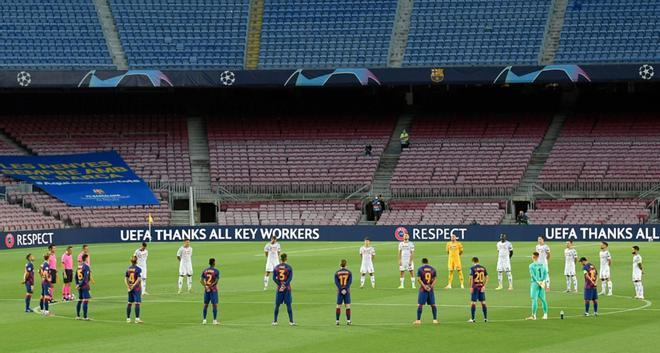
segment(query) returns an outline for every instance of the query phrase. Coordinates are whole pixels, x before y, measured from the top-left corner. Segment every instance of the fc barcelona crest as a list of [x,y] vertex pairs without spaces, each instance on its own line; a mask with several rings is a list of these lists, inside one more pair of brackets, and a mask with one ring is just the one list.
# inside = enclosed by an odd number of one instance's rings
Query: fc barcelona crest
[[430,74],[431,79],[434,83],[438,83],[443,81],[445,77],[444,70],[443,68],[432,68],[431,71],[431,76]]

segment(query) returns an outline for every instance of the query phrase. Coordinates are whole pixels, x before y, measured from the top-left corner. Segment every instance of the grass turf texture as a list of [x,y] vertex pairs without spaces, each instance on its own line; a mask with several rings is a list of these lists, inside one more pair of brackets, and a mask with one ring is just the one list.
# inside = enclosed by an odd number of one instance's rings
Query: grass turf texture
[[[52,318],[23,313],[24,288],[20,283],[27,251],[36,255],[35,268],[40,265],[44,248],[3,251],[0,255],[0,333],[0,352],[74,352],[115,352],[129,350],[139,352],[211,351],[232,352],[389,352],[450,350],[457,352],[551,352],[588,349],[593,352],[659,352],[650,340],[660,332],[660,312],[652,303],[657,300],[660,246],[653,243],[640,243],[644,260],[646,301],[634,300],[631,279],[631,243],[612,243],[614,297],[600,297],[600,317],[582,317],[584,309],[582,294],[565,294],[563,243],[550,243],[553,255],[550,266],[553,291],[549,294],[550,320],[540,321],[532,322],[523,321],[530,313],[528,264],[535,242],[514,243],[515,253],[512,261],[515,291],[494,291],[497,284],[495,243],[466,242],[462,259],[467,278],[470,257],[478,255],[491,274],[487,294],[490,323],[484,324],[479,306],[476,324],[469,324],[469,290],[443,290],[447,279],[444,243],[417,242],[415,266],[420,266],[422,257],[427,257],[440,274],[435,296],[439,306],[440,325],[432,325],[430,307],[424,307],[422,327],[414,327],[417,295],[406,275],[406,289],[400,291],[395,242],[373,243],[377,251],[375,262],[377,288],[359,289],[359,242],[282,242],[282,250],[289,254],[290,263],[294,269],[293,290],[294,317],[299,326],[288,327],[285,306],[280,309],[280,326],[271,328],[274,294],[272,281],[268,291],[263,291],[262,284],[264,266],[263,243],[192,243],[194,268],[193,293],[177,295],[178,263],[175,256],[179,243],[154,243],[149,245],[148,291],[152,294],[143,298],[142,325],[125,323],[126,292],[123,282],[128,260],[139,244],[90,245],[94,280],[90,309],[91,322],[74,321],[76,303],[58,303],[51,306]],[[216,257],[221,272],[219,316],[222,326],[201,326],[202,292],[199,276],[210,257]],[[342,326],[335,327],[335,291],[333,277],[341,258],[346,258],[354,275],[352,294],[353,326],[347,327],[342,309]],[[597,263],[598,243],[576,243],[578,253]],[[31,307],[38,308],[38,282]],[[54,292],[59,300],[62,285],[59,281]],[[566,319],[559,320],[560,309],[565,312]],[[65,247],[58,245],[58,258]],[[456,275],[453,288],[459,286]]]

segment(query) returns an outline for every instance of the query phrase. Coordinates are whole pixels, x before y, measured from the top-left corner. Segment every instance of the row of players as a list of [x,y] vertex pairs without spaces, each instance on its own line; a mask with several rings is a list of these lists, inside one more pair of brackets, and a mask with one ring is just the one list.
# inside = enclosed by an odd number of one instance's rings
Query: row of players
[[[70,285],[74,276],[79,294],[77,309],[77,318],[81,318],[80,313],[82,307],[83,319],[87,319],[87,310],[89,299],[89,285],[94,283],[91,274],[91,264],[88,247],[86,244],[78,257],[78,266],[75,277],[72,270],[72,247],[68,247],[62,258],[62,263],[65,269],[63,296],[65,300],[71,300]],[[539,237],[530,270],[533,315],[529,319],[535,319],[537,299],[541,300],[545,319],[547,315],[547,303],[545,299],[545,291],[549,291],[548,261],[550,257],[550,249],[544,242],[543,238]],[[127,314],[129,322],[131,307],[135,303],[136,322],[141,322],[139,318],[141,295],[146,294],[147,263],[148,253],[146,242],[135,252],[132,259],[133,264],[126,272],[126,283],[129,294]],[[273,273],[273,280],[279,285],[278,292],[287,292],[286,288],[292,277],[292,269],[282,272],[281,266],[286,263],[286,256],[282,257],[280,243],[274,238],[263,248],[267,259],[264,289],[268,287],[270,274]],[[55,255],[55,246],[51,245],[40,269],[42,280],[42,290],[40,304],[41,313],[49,315],[49,304],[52,300],[53,286],[56,282],[57,275],[56,266],[50,266]],[[474,306],[476,301],[480,301],[486,318],[485,293],[482,298],[479,293],[484,293],[488,278],[485,268],[479,265],[477,258],[473,258],[473,266],[470,271],[470,289],[473,297],[472,310],[472,321],[474,317]],[[510,260],[513,255],[513,245],[506,240],[506,235],[502,235],[497,245],[498,253],[498,289],[502,289],[502,274],[506,272],[509,282],[509,289],[513,289]],[[410,272],[412,288],[415,288],[415,277],[413,270],[414,244],[409,241],[408,235],[404,233],[398,254],[401,283],[399,288],[403,288],[405,271]],[[421,283],[419,316],[421,313],[421,302],[432,304],[435,319],[437,312],[432,290],[436,283],[436,271],[432,271],[432,286],[428,274],[428,260],[423,259],[423,265],[417,272],[417,282]],[[188,291],[192,290],[192,247],[187,239],[177,252],[177,258],[179,262],[179,277],[178,286],[180,294],[184,277],[188,278]],[[585,295],[586,313],[588,313],[588,303],[593,300],[595,312],[597,312],[597,296],[596,287],[598,271],[583,257],[578,261],[582,264],[585,277]],[[217,290],[216,285],[219,274],[214,263],[202,275],[202,283],[205,287],[205,303],[204,318],[209,302],[214,302],[214,317],[217,317]],[[464,287],[460,258],[463,253],[463,246],[455,237],[447,245],[449,276],[449,283],[446,288],[451,288],[452,275],[454,271],[458,271],[462,289]],[[365,244],[359,249],[362,260],[360,288],[364,286],[366,273],[370,275],[372,287],[375,287],[374,265],[375,250],[370,244],[369,239],[365,239]],[[577,292],[577,279],[575,275],[575,266],[577,259],[577,253],[570,240],[565,251],[566,262],[567,292],[571,290],[572,281]],[[638,247],[633,247],[633,280],[636,292],[635,298],[643,299],[642,273],[642,262]],[[24,279],[26,290],[26,312],[31,312],[30,303],[34,281],[34,258],[28,253]],[[606,252],[607,273],[612,259],[607,250],[608,244],[604,242],[601,245],[601,269]],[[344,277],[339,277],[339,270],[334,280],[341,291],[351,288]],[[293,322],[289,299],[285,296],[276,301],[285,304]],[[610,283],[609,274],[605,278],[601,273],[601,281]],[[347,315],[350,322],[350,307],[347,307]],[[280,282],[290,280],[284,287]],[[275,311],[276,323],[279,304]],[[351,283],[352,276],[349,271]],[[348,299],[350,305],[350,293]]]

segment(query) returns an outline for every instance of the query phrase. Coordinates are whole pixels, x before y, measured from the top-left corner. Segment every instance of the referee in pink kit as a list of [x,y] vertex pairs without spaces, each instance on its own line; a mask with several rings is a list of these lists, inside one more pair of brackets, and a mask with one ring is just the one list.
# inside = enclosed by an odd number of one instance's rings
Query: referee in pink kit
[[63,266],[63,280],[62,297],[64,301],[69,301],[73,299],[71,292],[71,284],[73,280],[73,267],[72,246],[68,246],[66,250],[63,254],[61,258],[61,262]]
[[48,254],[49,252],[48,260],[49,270],[51,279],[49,291],[51,299],[51,303],[55,301],[51,298],[54,298],[54,286],[57,282],[57,266],[56,247],[53,243],[48,246]]

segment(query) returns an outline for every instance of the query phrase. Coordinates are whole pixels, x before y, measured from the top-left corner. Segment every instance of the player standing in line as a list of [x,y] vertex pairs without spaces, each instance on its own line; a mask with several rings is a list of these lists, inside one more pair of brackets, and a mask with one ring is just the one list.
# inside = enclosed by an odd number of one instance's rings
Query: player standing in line
[[452,287],[453,277],[454,271],[457,271],[459,276],[460,284],[461,289],[464,289],[464,275],[463,277],[461,262],[460,257],[463,253],[463,246],[457,239],[456,235],[451,235],[451,240],[447,243],[446,247],[446,251],[448,255],[448,269],[449,273],[448,278],[448,283],[445,289],[451,289]]
[[644,290],[642,282],[643,270],[642,262],[642,258],[640,254],[640,248],[637,246],[633,246],[632,249],[633,259],[632,278],[636,294],[634,298],[644,300]]
[[584,292],[585,312],[584,316],[589,316],[589,312],[590,302],[593,302],[594,311],[594,315],[598,317],[598,298],[597,285],[598,273],[595,267],[584,257],[583,257],[578,261],[582,264],[585,282]]
[[538,236],[538,243],[536,246],[535,250],[539,255],[539,259],[538,257],[539,262],[545,265],[547,274],[546,286],[546,290],[550,290],[549,262],[551,257],[550,248],[549,246],[545,244],[545,240],[543,236]]
[[135,306],[135,323],[142,323],[140,318],[141,300],[142,289],[141,286],[141,273],[142,269],[137,265],[138,259],[135,255],[131,257],[131,266],[129,266],[125,274],[125,282],[128,292],[128,300],[126,312],[127,316],[126,323],[131,323],[131,310],[134,303]]
[[209,302],[213,307],[213,325],[218,325],[217,317],[218,313],[218,290],[217,286],[220,276],[219,270],[215,268],[216,261],[215,258],[209,258],[209,267],[202,272],[200,283],[204,286],[204,295],[203,318],[202,324],[205,325],[207,322],[207,315]]
[[26,256],[27,264],[26,262],[23,280],[21,283],[25,285],[26,290],[25,303],[25,313],[31,313],[34,311],[30,308],[30,304],[33,293],[34,279],[34,266],[33,264],[34,258],[30,252]]
[[73,281],[73,266],[72,247],[68,246],[63,254],[61,258],[61,262],[63,267],[63,277],[62,300],[65,301],[69,301],[73,300],[73,296],[71,292],[71,284]]
[[270,280],[270,276],[274,269],[278,265],[281,249],[281,247],[277,240],[276,236],[272,236],[270,242],[266,244],[264,248],[264,252],[266,257],[266,261],[265,274],[263,281],[264,285],[264,290],[267,290]]
[[[569,239],[566,243],[566,249],[564,250],[565,262],[565,267],[564,274],[566,278],[566,293],[573,291],[578,293],[578,281],[576,275],[576,264],[578,259],[578,255],[576,250],[573,245],[573,241]],[[574,290],[571,289],[573,284]]]
[[136,249],[134,255],[137,259],[137,265],[140,269],[141,278],[140,285],[143,295],[148,295],[147,288],[147,262],[148,256],[147,243],[143,242],[140,248]]
[[83,315],[83,320],[87,321],[91,320],[88,316],[88,305],[91,298],[90,292],[91,270],[88,264],[88,254],[84,253],[81,258],[81,262],[78,266],[76,273],[76,287],[78,290],[78,302],[76,308],[76,314],[77,312],[76,320],[81,320],[80,312],[82,307]]
[[475,323],[476,303],[478,300],[481,304],[484,319],[484,322],[488,322],[487,315],[487,309],[485,291],[489,278],[488,273],[485,267],[481,266],[477,257],[473,257],[472,260],[473,265],[470,270],[470,281],[471,303],[471,318],[468,322]]
[[511,270],[511,259],[513,255],[513,247],[511,243],[507,240],[506,234],[500,234],[500,240],[497,244],[498,258],[497,266],[498,276],[498,287],[494,290],[499,290],[503,289],[503,272],[506,272],[507,277],[509,286],[508,287],[509,291],[513,290],[513,280]]
[[360,288],[364,288],[366,273],[369,273],[372,288],[375,288],[375,281],[373,260],[376,254],[375,248],[370,246],[370,239],[365,237],[364,241],[364,245],[360,247],[359,252],[361,259],[361,266],[360,270],[361,274],[360,281]]
[[434,287],[437,281],[436,270],[431,266],[430,266],[427,258],[422,258],[422,265],[418,270],[417,274],[420,287],[418,297],[417,320],[412,324],[421,325],[421,317],[424,305],[427,304],[431,306],[433,318],[433,324],[438,324],[437,315],[437,308],[434,293]]
[[48,252],[49,256],[48,259],[48,263],[50,271],[51,284],[50,293],[51,302],[55,302],[54,297],[54,287],[57,282],[57,264],[56,247],[53,243],[48,246]]
[[543,320],[547,320],[548,310],[548,306],[546,296],[546,286],[548,275],[547,267],[543,263],[539,261],[540,254],[538,252],[534,252],[532,256],[532,262],[529,266],[529,270],[531,283],[530,288],[530,293],[532,301],[532,315],[525,320],[536,320],[536,315],[538,307],[538,300],[541,300],[543,315]]
[[608,296],[613,296],[613,284],[611,280],[610,269],[612,261],[610,253],[608,249],[609,245],[606,241],[601,242],[599,255],[600,259],[600,267],[601,291],[598,295],[605,295],[607,291]]
[[415,288],[414,264],[413,259],[414,255],[415,247],[413,243],[409,241],[409,234],[402,231],[398,234],[403,236],[403,241],[399,242],[398,252],[398,256],[400,276],[400,284],[399,289],[404,289],[404,272],[408,271],[410,275],[411,285],[414,290]]
[[178,294],[181,294],[183,283],[183,279],[185,275],[187,278],[187,284],[188,292],[191,292],[192,288],[192,277],[193,273],[192,262],[192,256],[193,250],[190,246],[190,240],[186,239],[183,244],[178,250],[176,255],[178,260],[180,264],[179,269],[178,290]]
[[[91,267],[91,256],[89,253],[89,246],[86,244],[82,246],[82,250],[77,257],[77,261],[79,265],[83,263],[84,262],[89,266]],[[83,260],[83,255],[87,254],[87,261]]]
[[347,261],[343,258],[340,263],[340,269],[335,273],[334,280],[338,291],[336,303],[336,325],[340,326],[341,306],[344,303],[346,310],[346,315],[347,325],[351,325],[351,310],[350,306],[351,302],[350,289],[352,282],[352,275],[351,271],[347,269]]
[[51,270],[49,264],[49,258],[51,254],[50,251],[43,255],[44,261],[40,269],[40,274],[42,279],[41,288],[40,306],[41,312],[44,316],[50,316],[49,307],[50,302],[52,298],[50,293],[52,288],[51,277]]
[[279,308],[282,303],[286,304],[289,318],[289,325],[294,326],[296,325],[293,319],[291,285],[290,286],[293,276],[293,270],[291,266],[287,264],[287,254],[283,253],[280,255],[281,263],[274,269],[273,280],[277,285],[277,289],[274,312],[274,320],[272,324],[274,326],[278,325]]

